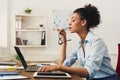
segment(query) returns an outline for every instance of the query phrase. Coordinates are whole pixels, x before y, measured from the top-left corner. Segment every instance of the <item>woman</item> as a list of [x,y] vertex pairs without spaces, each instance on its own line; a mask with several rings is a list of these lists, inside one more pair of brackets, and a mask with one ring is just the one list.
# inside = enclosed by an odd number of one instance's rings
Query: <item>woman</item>
[[[66,39],[66,32],[63,30],[58,30],[62,37],[63,42],[62,47],[60,60],[60,64],[59,65],[49,66],[40,67],[38,71],[43,72],[50,71],[54,71],[58,70],[70,73],[74,73],[80,76],[85,77],[89,80],[118,80],[117,74],[116,73],[112,66],[111,67],[110,61],[111,61],[109,56],[108,54],[108,50],[105,44],[102,39],[96,36],[90,29],[93,28],[97,27],[97,26],[100,22],[100,15],[98,9],[90,4],[82,8],[79,8],[74,11],[71,17],[70,23],[69,24],[70,28],[70,32],[78,34],[78,35],[80,39],[78,43],[78,44],[73,51],[71,56],[67,57],[66,56],[66,48],[67,44]],[[75,67],[69,67],[74,64],[77,59],[79,60],[82,67],[77,68]]]

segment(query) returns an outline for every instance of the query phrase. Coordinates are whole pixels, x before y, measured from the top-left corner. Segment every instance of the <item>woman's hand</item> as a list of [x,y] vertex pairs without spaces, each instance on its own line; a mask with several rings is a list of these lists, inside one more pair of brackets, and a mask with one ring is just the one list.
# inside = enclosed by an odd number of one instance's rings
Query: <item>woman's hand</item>
[[52,65],[50,66],[45,66],[38,68],[39,73],[40,72],[44,72],[55,71],[59,69],[59,65]]
[[59,31],[59,36],[61,37],[63,42],[66,42],[66,34],[65,30],[61,29],[57,29],[58,33]]

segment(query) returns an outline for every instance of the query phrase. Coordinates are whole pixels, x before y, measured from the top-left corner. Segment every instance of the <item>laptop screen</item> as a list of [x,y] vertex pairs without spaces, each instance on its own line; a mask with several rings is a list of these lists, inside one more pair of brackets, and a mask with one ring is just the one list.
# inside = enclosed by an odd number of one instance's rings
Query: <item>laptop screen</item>
[[19,48],[19,47],[14,46],[15,49],[21,61],[21,63],[22,63],[24,68],[26,69],[27,67],[26,61],[25,60]]

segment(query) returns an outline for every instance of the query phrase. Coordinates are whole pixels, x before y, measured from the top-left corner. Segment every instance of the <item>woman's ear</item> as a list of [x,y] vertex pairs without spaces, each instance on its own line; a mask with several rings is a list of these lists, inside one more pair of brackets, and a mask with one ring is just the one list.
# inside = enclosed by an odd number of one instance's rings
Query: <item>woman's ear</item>
[[86,19],[83,19],[81,23],[82,26],[85,26],[87,23]]

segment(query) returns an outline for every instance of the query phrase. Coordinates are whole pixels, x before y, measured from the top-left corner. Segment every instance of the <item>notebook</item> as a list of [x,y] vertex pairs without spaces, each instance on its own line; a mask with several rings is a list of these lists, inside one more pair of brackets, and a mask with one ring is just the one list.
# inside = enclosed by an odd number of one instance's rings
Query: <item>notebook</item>
[[21,75],[6,75],[4,76],[0,76],[0,80],[29,80],[29,77]]
[[0,65],[16,65],[16,62],[4,61],[0,61]]
[[19,78],[19,80],[23,79],[21,80],[25,79],[24,80],[29,78],[26,76],[19,75],[19,73],[18,72],[14,72],[13,70],[13,72],[7,71],[4,72],[0,72],[0,80],[18,80]]
[[66,78],[64,79],[70,79],[71,77],[71,75],[65,72],[61,72],[57,71],[59,72],[35,72],[33,75],[34,78],[60,78],[58,79],[62,78],[60,79],[64,78],[62,79]]
[[[23,66],[26,72],[27,71],[34,72],[38,70],[39,66],[40,67],[40,65],[38,66],[34,65],[36,66],[28,66],[19,48],[19,47],[14,46],[15,49],[17,54],[18,54],[19,57]],[[50,64],[45,64],[41,65],[41,66],[46,65],[52,65]]]
[[5,72],[0,72],[0,76],[12,75],[20,75],[18,74],[20,73],[16,72],[4,71]]

